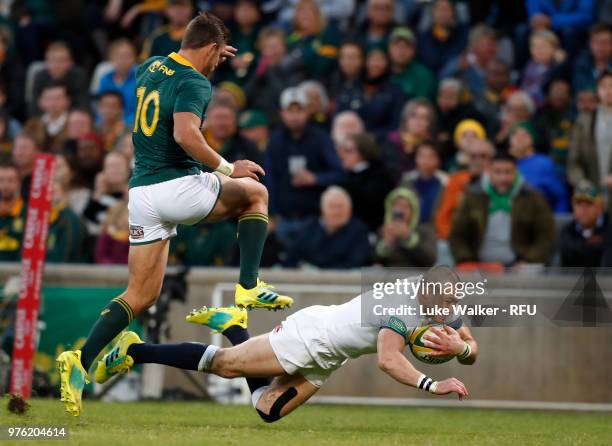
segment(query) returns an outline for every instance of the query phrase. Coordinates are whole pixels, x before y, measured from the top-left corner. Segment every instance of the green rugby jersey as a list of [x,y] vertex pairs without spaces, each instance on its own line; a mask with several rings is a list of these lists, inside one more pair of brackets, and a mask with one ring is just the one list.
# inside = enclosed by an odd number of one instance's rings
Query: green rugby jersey
[[207,106],[210,100],[212,87],[208,79],[194,68],[188,60],[175,52],[166,57],[157,56],[148,59],[138,68],[136,85],[137,105],[133,133],[135,168],[129,183],[129,187],[134,187],[153,184],[200,172],[203,167],[200,163],[189,156],[173,138],[173,114],[179,112],[191,112],[204,119]]

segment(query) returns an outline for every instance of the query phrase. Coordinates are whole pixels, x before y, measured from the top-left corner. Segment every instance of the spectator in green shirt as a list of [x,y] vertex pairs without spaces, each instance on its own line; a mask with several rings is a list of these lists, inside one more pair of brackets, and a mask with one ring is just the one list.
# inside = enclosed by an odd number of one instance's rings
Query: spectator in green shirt
[[327,25],[317,3],[313,0],[300,0],[296,6],[292,32],[289,36],[287,42],[289,51],[293,57],[300,57],[302,68],[308,76],[320,79],[329,74],[335,68],[341,39],[341,35],[336,28]]
[[179,225],[177,237],[171,239],[169,263],[190,265],[191,266],[208,266],[215,265],[217,266],[228,265],[232,259],[237,240],[236,235],[236,226],[234,221],[223,221],[222,222],[208,223],[190,226],[184,225]]
[[25,202],[20,194],[21,182],[17,168],[12,163],[0,164],[0,261],[19,261],[21,252],[21,245],[25,223],[26,209]]
[[168,0],[165,13],[168,19],[168,24],[157,29],[150,34],[144,43],[141,55],[141,61],[153,56],[165,56],[180,49],[181,41],[184,33],[189,22],[194,15],[194,9],[191,0]]
[[86,231],[84,226],[79,218],[69,206],[69,195],[62,181],[57,177],[53,182],[53,190],[52,205],[49,220],[46,261],[50,263],[84,263],[89,261],[90,257],[86,251],[85,240],[86,242]]
[[256,48],[257,38],[261,29],[262,17],[259,2],[255,0],[238,0],[235,5],[233,17],[234,21],[228,25],[231,33],[231,43],[237,50],[237,55],[229,61],[231,63],[221,65],[218,69],[217,76],[218,78],[231,81],[240,85],[244,84],[247,79],[253,72],[257,64],[256,60],[258,56],[258,52]]
[[410,99],[417,97],[424,97],[430,100],[434,100],[436,91],[436,82],[434,74],[422,64],[415,60],[416,50],[415,36],[410,29],[406,27],[399,27],[394,29],[389,38],[388,50],[391,61],[391,66],[392,74],[391,81],[401,87],[405,95]]

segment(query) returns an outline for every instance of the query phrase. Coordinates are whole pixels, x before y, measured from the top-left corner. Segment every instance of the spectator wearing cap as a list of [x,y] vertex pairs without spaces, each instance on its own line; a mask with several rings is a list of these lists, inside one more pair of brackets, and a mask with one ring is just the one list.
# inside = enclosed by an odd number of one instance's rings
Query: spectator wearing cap
[[239,117],[238,124],[240,135],[248,140],[256,146],[258,151],[264,153],[269,142],[270,131],[268,118],[266,116],[262,111],[254,109],[250,109],[242,112]]
[[247,159],[255,162],[261,165],[262,161],[261,152],[257,150],[255,145],[239,133],[236,110],[229,104],[220,100],[216,100],[210,104],[207,110],[206,127],[204,131],[204,135],[211,147],[215,150],[229,162]]
[[467,45],[469,29],[467,25],[458,23],[457,21],[455,8],[453,2],[446,0],[437,0],[434,4],[432,10],[432,23],[427,29],[418,33],[417,44],[417,51],[419,59],[432,71],[438,75],[444,67],[448,61],[460,55],[463,50]]
[[458,124],[468,119],[480,122],[484,122],[484,118],[474,107],[470,102],[462,102],[461,97],[464,92],[462,83],[458,79],[448,78],[441,81],[439,85],[436,102],[436,106],[438,118],[437,124],[437,140],[440,145],[443,166],[448,167],[456,154],[457,148],[453,140],[453,134]]
[[574,190],[572,198],[572,209],[574,218],[563,227],[560,234],[559,247],[562,267],[599,267],[601,263],[604,249],[604,237],[608,226],[608,218],[604,211],[603,198],[599,189],[592,183],[587,180],[582,180]]
[[436,236],[432,226],[425,224],[419,224],[420,218],[420,204],[415,192],[407,188],[401,187],[393,190],[386,198],[384,202],[385,209],[384,224],[381,228],[379,240],[375,247],[376,261],[387,267],[431,267],[436,261]]
[[478,183],[481,179],[482,175],[487,174],[491,161],[495,154],[495,149],[491,142],[487,140],[476,139],[466,149],[466,153],[468,157],[468,162],[467,169],[459,171],[450,175],[439,205],[435,218],[435,225],[437,234],[439,239],[444,240],[448,239],[454,214],[466,190],[470,185]]
[[464,169],[469,164],[469,151],[476,141],[481,140],[485,140],[487,136],[485,129],[479,121],[472,119],[466,119],[459,122],[455,128],[453,134],[453,141],[454,149],[451,156],[447,158],[445,167],[447,171],[451,172]]
[[370,51],[366,58],[366,74],[359,88],[351,90],[351,94],[340,93],[337,99],[336,112],[351,110],[357,112],[364,121],[367,131],[375,135],[379,143],[384,142],[390,132],[397,128],[401,111],[405,101],[403,92],[399,86],[390,81],[390,72],[389,59],[384,51],[376,48]]
[[168,24],[158,28],[151,33],[144,42],[142,51],[140,57],[142,61],[153,56],[165,56],[180,49],[181,41],[187,25],[194,15],[194,9],[192,0],[168,0],[165,11],[165,15],[168,20]]
[[247,104],[247,99],[244,91],[241,86],[233,82],[225,81],[220,83],[217,87],[215,91],[216,95],[215,99],[220,101],[229,103],[236,110],[241,110],[245,108]]
[[345,178],[341,185],[349,194],[353,203],[354,215],[366,224],[371,232],[376,232],[382,223],[384,214],[384,200],[387,195],[394,187],[394,183],[386,169],[380,160],[380,150],[374,137],[366,133],[346,136],[335,146],[343,167],[346,173]]
[[568,194],[561,178],[558,174],[555,164],[547,155],[536,153],[535,148],[535,142],[538,136],[534,126],[528,122],[520,122],[515,125],[512,130],[510,136],[510,146],[509,150],[510,154],[516,158],[518,169],[525,181],[539,191],[545,198],[551,209],[556,213],[565,213],[569,211]]
[[36,74],[33,81],[31,98],[33,99],[28,105],[29,116],[33,116],[39,113],[42,109],[41,104],[39,100],[46,86],[50,84],[61,84],[65,85],[66,93],[69,97],[69,101],[74,106],[84,107],[88,105],[88,80],[86,72],[80,67],[75,65],[69,48],[66,43],[58,41],[49,45],[45,53],[45,69]]
[[41,116],[36,116],[29,119],[24,126],[24,130],[43,137],[42,147],[45,152],[58,153],[62,151],[65,142],[67,138],[67,124],[70,106],[70,100],[66,84],[55,82],[50,83],[43,87],[38,103],[43,113]]
[[410,29],[406,27],[398,27],[393,30],[389,38],[388,50],[391,63],[391,81],[399,86],[408,100],[417,97],[424,97],[431,100],[435,98],[436,84],[435,77],[431,71],[415,59],[416,51],[416,44],[414,35]]
[[100,95],[98,101],[98,111],[99,121],[97,127],[98,133],[101,135],[104,142],[104,149],[108,151],[112,150],[116,147],[123,136],[131,132],[131,127],[126,124],[124,118],[124,108],[123,95],[117,91],[109,90]]
[[289,52],[300,59],[302,64],[301,69],[309,78],[322,79],[334,70],[341,40],[341,36],[336,28],[327,24],[318,4],[315,0],[300,0],[296,5],[291,34],[287,38]]
[[304,90],[293,87],[283,91],[280,102],[283,125],[272,134],[265,155],[265,166],[266,174],[264,180],[268,188],[270,199],[270,215],[277,217],[278,224],[276,229],[280,240],[287,240],[295,229],[300,227],[303,219],[317,215],[319,211],[319,199],[323,189],[342,180],[343,173],[341,164],[330,138],[324,131],[309,123],[308,104]]
[[281,122],[278,107],[280,95],[285,88],[297,84],[304,79],[304,74],[296,68],[292,58],[287,55],[287,47],[285,34],[281,29],[273,28],[263,28],[259,34],[257,46],[261,54],[254,72],[243,86],[249,107],[263,111],[273,127]]
[[597,80],[604,70],[608,70],[612,69],[612,23],[601,22],[592,26],[589,39],[589,48],[584,50],[582,54],[578,56],[574,64],[573,81],[573,86],[576,91],[587,89],[594,91],[596,88]]
[[480,183],[469,186],[454,217],[449,239],[449,243],[454,260],[459,267],[467,266],[463,263],[491,263],[509,266],[525,263],[545,263],[550,259],[554,241],[554,224],[553,215],[548,205],[540,193],[525,183],[517,169],[515,159],[508,155],[499,154],[493,159],[488,175],[483,177]]
[[109,59],[114,68],[101,78],[97,94],[101,98],[103,93],[110,92],[117,92],[121,95],[123,106],[123,120],[128,125],[133,123],[136,110],[136,96],[134,93],[136,89],[136,73],[137,69],[136,60],[136,50],[133,44],[127,39],[120,39],[111,43],[109,50]]
[[321,195],[320,206],[320,216],[312,217],[305,222],[303,229],[299,234],[288,246],[288,266],[309,265],[324,269],[350,269],[366,266],[371,263],[371,247],[369,241],[368,230],[365,224],[353,216],[352,201],[348,193],[343,189],[337,186],[331,186]]
[[608,212],[612,209],[612,153],[610,149],[612,145],[612,71],[604,71],[598,82],[598,92],[599,104],[595,112],[591,113],[582,113],[578,118],[573,130],[567,169],[569,182],[575,187],[581,179],[587,179],[602,189],[607,205]]
[[18,169],[14,164],[8,163],[0,163],[0,262],[17,261],[20,259],[22,239],[25,226],[27,197],[25,200],[21,195],[21,181]]

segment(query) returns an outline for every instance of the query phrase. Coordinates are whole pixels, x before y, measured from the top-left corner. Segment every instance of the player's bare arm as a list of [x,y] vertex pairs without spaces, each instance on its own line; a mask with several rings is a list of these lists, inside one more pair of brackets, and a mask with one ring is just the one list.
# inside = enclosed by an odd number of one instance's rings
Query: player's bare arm
[[[403,354],[405,346],[405,337],[390,329],[384,328],[379,331],[377,347],[378,361],[379,368],[390,376],[395,380],[403,384],[418,388],[422,387],[423,381],[428,378],[414,367]],[[467,390],[463,383],[455,378],[450,378],[442,381],[432,383],[428,390],[433,393],[439,395],[443,395],[455,392],[461,400],[468,395]]]
[[173,115],[174,121],[174,125],[173,136],[175,140],[191,157],[212,169],[217,170],[234,178],[238,178],[247,177],[259,181],[258,175],[265,175],[263,168],[254,162],[247,160],[240,160],[230,164],[225,161],[206,141],[200,130],[200,118],[194,114],[189,112],[180,112]]
[[471,365],[476,361],[478,350],[478,345],[468,327],[464,326],[456,330],[446,324],[443,328],[431,327],[430,332],[424,335],[424,344],[428,347],[438,350],[429,354],[432,356],[444,356],[451,355],[456,356],[459,362],[466,365]]

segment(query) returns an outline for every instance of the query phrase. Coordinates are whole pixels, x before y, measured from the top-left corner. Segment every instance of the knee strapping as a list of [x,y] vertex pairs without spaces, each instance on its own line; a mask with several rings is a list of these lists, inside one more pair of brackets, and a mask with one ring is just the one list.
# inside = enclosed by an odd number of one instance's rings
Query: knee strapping
[[280,413],[283,407],[290,401],[297,396],[298,392],[294,387],[291,387],[279,396],[273,404],[268,414],[265,413],[258,409],[256,409],[258,413],[263,420],[268,423],[274,422],[280,419],[281,417]]

